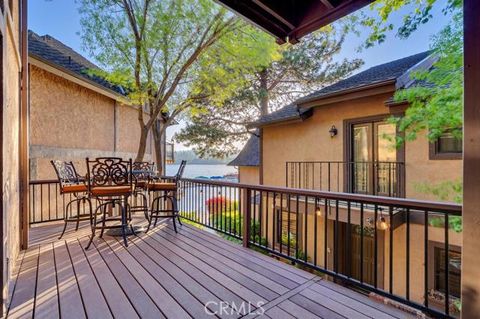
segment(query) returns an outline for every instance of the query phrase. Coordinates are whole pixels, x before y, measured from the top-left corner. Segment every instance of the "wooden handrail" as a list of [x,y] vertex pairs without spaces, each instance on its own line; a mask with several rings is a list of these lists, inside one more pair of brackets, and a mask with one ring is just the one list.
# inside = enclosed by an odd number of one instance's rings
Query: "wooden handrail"
[[[325,199],[351,201],[367,204],[373,204],[395,206],[401,208],[405,208],[421,210],[427,209],[432,211],[445,212],[460,216],[462,211],[462,205],[448,202],[441,202],[402,198],[398,198],[378,196],[358,194],[344,193],[323,191],[302,189],[273,186],[247,184],[216,180],[183,178],[184,181],[220,186],[234,187],[259,191],[264,191],[275,192],[294,195],[302,195],[312,197],[320,197]],[[30,181],[30,185],[47,184],[59,183],[54,179],[38,180]]]
[[440,212],[447,212],[451,214],[460,216],[462,211],[462,205],[448,202],[440,202],[412,199],[398,198],[378,196],[358,194],[344,193],[323,191],[302,189],[279,187],[275,186],[257,185],[246,184],[216,180],[196,179],[191,179],[185,178],[184,181],[220,186],[234,187],[259,191],[265,191],[281,193],[295,195],[299,195],[311,197],[319,197],[330,200],[351,201],[367,204],[373,204],[393,206],[400,208],[406,208],[420,210],[426,209],[431,211]]

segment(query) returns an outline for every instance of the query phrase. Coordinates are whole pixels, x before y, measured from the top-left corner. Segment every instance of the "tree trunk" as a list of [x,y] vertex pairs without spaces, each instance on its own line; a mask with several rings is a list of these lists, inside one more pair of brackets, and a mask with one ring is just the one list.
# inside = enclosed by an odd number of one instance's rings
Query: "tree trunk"
[[141,133],[139,143],[139,145],[136,158],[135,159],[136,162],[141,162],[143,161],[146,150],[148,136],[148,132],[149,132],[148,128],[144,126],[142,126],[141,129]]
[[269,102],[268,81],[268,76],[266,68],[259,73],[260,79],[260,97],[261,115],[267,115],[269,112]]
[[160,175],[163,175],[164,168],[163,165],[164,164],[163,157],[163,148],[164,130],[162,130],[162,126],[163,124],[162,122],[157,120],[154,125],[153,128],[153,132],[155,151],[155,160],[157,167],[157,169]]

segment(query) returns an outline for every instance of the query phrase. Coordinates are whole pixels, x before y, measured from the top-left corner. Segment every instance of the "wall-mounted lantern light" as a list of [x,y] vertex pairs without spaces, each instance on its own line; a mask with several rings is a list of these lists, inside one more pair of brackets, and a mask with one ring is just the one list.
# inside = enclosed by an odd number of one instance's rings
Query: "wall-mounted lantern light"
[[389,226],[386,220],[382,215],[378,220],[377,223],[377,228],[380,230],[386,230],[390,227]]
[[383,215],[383,210],[384,209],[380,208],[380,215],[377,221],[377,228],[380,230],[387,230],[389,228],[389,224],[388,223]]
[[336,125],[332,125],[329,131],[331,138],[335,137],[338,133],[338,131],[336,127],[334,126]]

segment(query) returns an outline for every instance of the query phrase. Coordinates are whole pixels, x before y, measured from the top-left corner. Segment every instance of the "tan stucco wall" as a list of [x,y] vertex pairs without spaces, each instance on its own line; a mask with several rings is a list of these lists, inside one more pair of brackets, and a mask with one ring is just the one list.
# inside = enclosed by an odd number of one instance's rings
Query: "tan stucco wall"
[[429,160],[429,143],[425,133],[420,133],[416,140],[407,142],[405,148],[405,160],[406,166],[405,170],[406,176],[406,197],[433,200],[440,200],[433,195],[423,192],[419,192],[419,186],[426,185],[434,185],[446,181],[451,181],[456,182],[461,180],[463,172],[462,166],[463,160]]
[[68,81],[31,65],[30,70],[30,125],[31,131],[30,138],[31,144],[38,145],[87,149],[109,150],[112,146],[114,141],[112,136],[114,115],[113,108],[113,100]]
[[3,106],[3,178],[2,182],[3,196],[3,225],[4,239],[3,237],[4,257],[2,255],[4,288],[3,292],[3,300],[8,301],[9,280],[14,272],[14,266],[20,249],[19,200],[19,111],[20,106],[19,93],[19,74],[21,67],[18,36],[19,32],[18,1],[13,1],[13,23],[7,23],[5,26],[5,34],[2,34],[3,60]]
[[259,183],[259,167],[253,166],[241,166],[238,168],[239,174],[239,182],[245,184],[249,184],[258,185]]
[[[344,161],[344,120],[387,114],[391,111],[385,106],[385,102],[392,94],[388,93],[316,107],[311,117],[302,122],[263,127],[263,180],[265,185],[285,186],[285,166],[287,161]],[[423,183],[434,184],[449,180],[453,181],[461,179],[462,169],[462,160],[429,160],[429,145],[424,134],[419,134],[418,139],[412,142],[406,142],[405,149],[406,176],[406,197],[420,199],[435,199],[432,195],[419,192],[416,185]],[[332,166],[332,191],[343,191],[343,170],[340,170],[340,177],[336,177],[336,168]],[[333,138],[330,137],[329,130],[333,124],[338,130],[338,135]]]
[[[54,178],[55,174],[49,161],[53,159],[73,160],[82,175],[85,171],[85,157],[118,156],[126,158],[134,158],[136,154],[140,135],[137,117],[137,110],[91,90],[42,69],[34,65],[30,65],[30,174],[32,180]],[[153,139],[149,138],[145,160],[151,160],[151,154]]]
[[[352,101],[336,103],[315,108],[312,116],[303,122],[272,126],[263,128],[263,157],[264,185],[285,186],[285,162],[290,161],[343,161],[343,120],[389,113],[389,109],[383,104],[389,96],[384,94],[378,96],[359,99]],[[330,137],[329,130],[333,124],[338,130],[338,135],[333,138]]]

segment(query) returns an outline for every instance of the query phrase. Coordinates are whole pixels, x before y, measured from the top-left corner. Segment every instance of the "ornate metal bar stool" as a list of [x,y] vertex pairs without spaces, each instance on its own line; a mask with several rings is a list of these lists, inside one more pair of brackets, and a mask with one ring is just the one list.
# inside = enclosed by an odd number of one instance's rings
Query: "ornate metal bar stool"
[[[146,162],[134,162],[132,165],[132,171],[135,183],[134,191],[131,200],[132,203],[130,209],[131,213],[138,212],[144,212],[146,220],[149,220],[149,216],[148,212],[149,208],[148,195],[148,184],[153,178],[155,174],[154,171],[154,163]],[[138,204],[139,197],[141,201],[141,204]]]
[[[68,194],[73,195],[74,198],[69,201],[65,207],[64,214],[64,227],[59,239],[63,237],[69,222],[76,222],[75,232],[78,230],[80,221],[89,220],[91,225],[93,221],[93,211],[91,202],[87,194],[87,186],[85,183],[85,179],[78,174],[72,162],[61,161],[57,160],[52,160],[51,163],[56,173],[60,186],[60,194],[63,195]],[[88,213],[85,212],[85,205],[83,205],[84,211],[82,215],[81,210],[82,203],[87,205],[88,209]],[[73,211],[73,204],[76,204],[77,208],[76,215]]]
[[[86,248],[87,250],[93,241],[97,229],[101,230],[99,238],[102,238],[105,229],[121,229],[121,232],[125,246],[129,246],[126,238],[128,227],[134,232],[131,226],[131,214],[128,203],[128,199],[132,194],[134,189],[132,171],[132,160],[125,161],[120,158],[110,157],[105,157],[92,160],[86,159],[87,167],[88,192],[90,197],[100,200],[100,204],[96,209],[92,226],[92,234]],[[120,208],[120,216],[110,216],[109,208],[115,208],[118,204]],[[99,221],[97,216],[102,216]]]
[[158,193],[160,194],[152,199],[149,222],[146,232],[150,229],[153,219],[155,227],[159,218],[172,218],[172,220],[175,232],[177,233],[176,218],[181,226],[182,225],[179,214],[177,200],[178,186],[186,165],[186,161],[182,161],[176,175],[173,177],[163,177],[164,180],[168,180],[168,182],[155,180],[150,182],[148,185],[149,192]]

